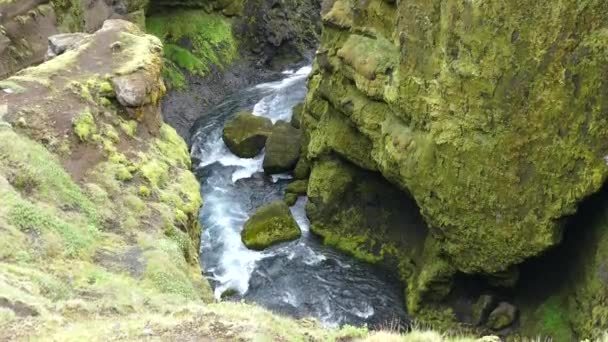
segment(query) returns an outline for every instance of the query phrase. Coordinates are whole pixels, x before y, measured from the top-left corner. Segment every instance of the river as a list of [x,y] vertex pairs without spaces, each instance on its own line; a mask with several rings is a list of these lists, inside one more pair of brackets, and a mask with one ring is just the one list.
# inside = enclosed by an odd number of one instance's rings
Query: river
[[257,208],[273,200],[282,199],[290,175],[265,176],[262,169],[263,153],[254,159],[242,159],[232,154],[224,144],[221,136],[224,123],[240,110],[248,110],[272,120],[290,120],[293,107],[304,100],[306,93],[306,79],[312,68],[305,67],[295,71],[286,71],[282,80],[262,84],[238,92],[202,115],[193,128],[192,155],[197,164],[196,169],[202,188],[204,204],[199,217],[203,226],[201,256],[204,272],[210,281],[218,299],[225,291],[236,292],[235,298],[254,302],[275,312],[292,316],[296,318],[313,317],[328,326],[353,325],[383,326],[407,321],[402,288],[399,281],[382,271],[360,262],[322,245],[317,237],[309,232],[309,222],[305,213],[306,198],[302,197],[291,210],[303,233],[299,240],[272,247],[262,252],[248,250],[241,242],[240,233],[244,223]]

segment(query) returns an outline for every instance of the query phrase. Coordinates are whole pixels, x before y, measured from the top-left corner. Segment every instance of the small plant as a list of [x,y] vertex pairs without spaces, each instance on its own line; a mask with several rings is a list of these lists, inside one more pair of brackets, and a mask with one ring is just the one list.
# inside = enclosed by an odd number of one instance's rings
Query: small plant
[[80,140],[84,142],[89,141],[92,136],[97,133],[97,127],[93,116],[90,111],[87,109],[74,119],[73,124],[75,134],[79,137]]

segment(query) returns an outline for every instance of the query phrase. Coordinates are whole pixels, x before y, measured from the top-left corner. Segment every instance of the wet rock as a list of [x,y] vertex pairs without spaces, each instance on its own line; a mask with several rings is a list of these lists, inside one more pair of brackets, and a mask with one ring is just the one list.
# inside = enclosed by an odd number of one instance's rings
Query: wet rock
[[243,243],[250,249],[257,250],[262,250],[275,244],[296,239],[301,236],[301,232],[297,223],[293,217],[289,208],[283,201],[277,201],[257,209],[259,210],[247,221],[241,234]]
[[476,326],[484,324],[487,320],[489,315],[496,306],[496,298],[492,295],[482,295],[473,306],[472,309],[471,323]]
[[234,118],[225,125],[223,132],[223,140],[232,153],[242,158],[252,158],[259,154],[264,147],[272,127],[272,122],[267,118],[257,116],[247,112],[242,112],[237,114]]
[[266,144],[266,155],[263,163],[264,171],[269,174],[276,174],[290,171],[294,169],[300,157],[300,153],[303,137],[302,131],[293,127],[289,124],[283,121],[279,121],[274,126]]
[[85,40],[90,35],[83,33],[70,33],[68,34],[60,34],[49,37],[48,40],[49,44],[47,53],[45,58],[48,60],[60,55],[69,50],[75,49],[82,45]]
[[505,302],[501,302],[490,314],[486,326],[491,329],[495,331],[502,330],[510,326],[514,323],[517,318],[518,313],[518,309],[513,305],[509,303]]

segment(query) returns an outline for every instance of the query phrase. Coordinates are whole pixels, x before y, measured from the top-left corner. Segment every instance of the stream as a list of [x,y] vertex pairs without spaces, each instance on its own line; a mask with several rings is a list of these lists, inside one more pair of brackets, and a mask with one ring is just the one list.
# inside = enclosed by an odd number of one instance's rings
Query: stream
[[353,325],[384,326],[398,322],[407,322],[402,288],[399,281],[382,271],[360,262],[322,245],[318,238],[309,232],[309,222],[305,213],[306,198],[302,196],[291,210],[302,231],[302,237],[298,240],[278,245],[261,252],[248,250],[241,241],[240,232],[245,222],[257,208],[272,201],[282,199],[290,175],[265,176],[262,169],[263,153],[254,159],[243,159],[233,155],[223,143],[222,130],[225,122],[241,110],[248,110],[257,115],[268,117],[273,121],[290,120],[293,107],[304,100],[306,93],[306,79],[312,68],[305,67],[295,71],[286,71],[282,80],[262,84],[238,92],[201,116],[192,129],[192,156],[196,163],[196,171],[202,186],[204,205],[200,213],[200,220],[204,228],[201,246],[201,257],[204,273],[212,285],[217,298],[227,291],[235,293],[234,298],[256,303],[275,312],[297,318],[312,317],[329,326]]

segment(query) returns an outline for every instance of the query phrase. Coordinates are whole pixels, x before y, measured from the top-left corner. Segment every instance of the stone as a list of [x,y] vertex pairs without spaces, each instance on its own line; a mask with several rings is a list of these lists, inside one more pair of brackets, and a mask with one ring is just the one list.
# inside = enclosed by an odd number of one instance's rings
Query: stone
[[292,193],[298,195],[306,195],[306,194],[308,187],[308,181],[306,180],[297,180],[292,182],[287,186],[286,191],[288,193]]
[[291,207],[292,206],[296,204],[299,197],[299,195],[292,193],[285,193],[284,198],[284,203]]
[[289,206],[293,206],[297,201],[300,196],[305,196],[307,191],[308,185],[308,180],[295,180],[288,185],[285,191],[284,199],[285,203]]
[[264,171],[268,174],[275,174],[288,172],[294,169],[300,157],[300,152],[302,145],[303,136],[302,131],[293,127],[289,123],[282,121],[278,121],[273,128],[266,144],[266,154],[263,163]]
[[282,201],[275,201],[258,209],[255,213],[245,224],[241,234],[242,240],[246,247],[253,250],[262,250],[279,243],[294,240],[301,236],[301,231],[290,210],[286,203]]
[[146,75],[142,72],[137,72],[132,74],[123,76],[114,77],[112,80],[113,87],[116,94],[116,98],[120,104],[126,107],[135,108],[141,107],[150,102],[148,95],[150,91],[148,84]]
[[224,127],[223,134],[223,140],[232,153],[242,158],[252,158],[256,156],[261,152],[265,145],[269,134],[272,128],[272,122],[267,118],[254,115],[248,112],[239,112],[232,120],[228,121]]
[[48,50],[45,58],[49,60],[69,50],[75,49],[82,45],[90,35],[83,33],[70,33],[66,34],[61,34],[50,36],[48,39]]
[[489,315],[488,320],[486,324],[487,327],[495,331],[499,331],[509,327],[514,323],[517,318],[518,314],[518,309],[513,305],[509,303],[505,302],[501,302]]
[[496,300],[495,296],[491,295],[481,295],[472,307],[471,319],[471,323],[476,326],[480,326],[486,322],[491,311],[496,307]]

